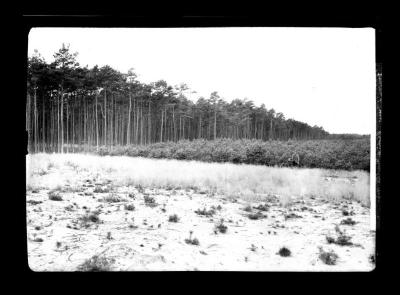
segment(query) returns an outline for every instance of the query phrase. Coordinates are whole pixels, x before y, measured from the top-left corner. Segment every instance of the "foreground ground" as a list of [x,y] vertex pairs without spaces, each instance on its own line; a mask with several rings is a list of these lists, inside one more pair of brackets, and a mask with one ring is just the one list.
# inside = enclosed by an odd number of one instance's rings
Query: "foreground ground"
[[[250,197],[233,190],[229,180],[238,177],[236,169],[245,170],[248,175],[251,167],[211,166],[212,171],[226,171],[225,190],[205,178],[200,183],[190,184],[191,179],[183,177],[178,171],[180,163],[146,159],[141,162],[120,157],[106,158],[78,155],[34,155],[27,158],[27,223],[29,266],[33,271],[67,271],[103,269],[128,271],[143,270],[202,270],[331,271],[370,271],[374,266],[375,232],[370,223],[370,210],[360,198],[365,190],[360,186],[365,175],[358,173],[337,173],[330,176],[320,172],[313,174],[307,173],[309,180],[295,185],[302,186],[301,193],[291,193],[290,197],[278,194],[293,191],[277,187],[268,191],[260,185],[261,178],[252,183],[258,188]],[[305,172],[300,169],[289,175],[290,170],[265,170],[274,176],[276,184],[285,187],[284,175],[293,180]],[[314,194],[317,176],[321,178],[319,186],[325,183],[333,196]],[[196,169],[195,177],[201,179],[200,171],[208,175],[213,174],[204,167],[191,163]],[[170,178],[176,181],[163,181],[156,171],[158,167]],[[151,179],[150,175],[157,175],[160,182],[145,183],[144,179]],[[336,185],[343,197],[334,196]],[[134,174],[133,170],[141,170],[143,174]],[[210,175],[217,180],[220,175]],[[353,197],[346,197],[345,190]],[[175,173],[168,170],[175,168]],[[287,248],[289,252],[280,249]]]

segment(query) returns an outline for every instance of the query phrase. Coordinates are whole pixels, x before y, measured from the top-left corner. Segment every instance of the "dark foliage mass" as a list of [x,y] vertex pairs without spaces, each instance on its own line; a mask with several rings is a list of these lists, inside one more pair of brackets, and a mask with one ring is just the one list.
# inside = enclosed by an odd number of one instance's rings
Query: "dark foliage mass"
[[[273,166],[295,166],[299,167],[333,169],[354,170],[364,170],[369,171],[370,167],[370,144],[369,139],[335,140],[281,141],[242,140],[221,139],[214,140],[199,140],[157,143],[145,145],[116,146],[111,149],[104,146],[99,148],[98,154],[103,155],[123,155],[135,157],[160,158],[186,160],[193,160],[209,162],[223,162],[240,163]],[[291,160],[298,156],[298,161],[294,162]],[[92,147],[92,152],[96,153],[96,149]]]
[[[180,159],[196,159],[210,161],[274,165],[283,163],[281,148],[285,154],[293,150],[302,154],[304,166],[347,167],[360,164],[352,159],[365,156],[355,155],[354,144],[340,144],[336,147],[331,143],[316,144],[312,142],[263,143],[263,141],[275,141],[324,139],[365,138],[357,135],[331,135],[322,128],[291,119],[286,119],[283,114],[263,105],[257,106],[249,99],[233,99],[230,103],[219,96],[217,92],[212,92],[209,98],[199,97],[195,103],[187,97],[190,91],[186,84],[171,86],[162,80],[148,84],[140,82],[132,69],[126,73],[122,73],[108,66],[88,68],[80,66],[76,61],[77,53],[71,53],[69,47],[63,44],[62,48],[54,54],[54,61],[50,63],[46,62],[37,51],[28,60],[27,82],[26,127],[28,134],[30,152],[75,152],[81,150],[88,151],[95,148],[98,153],[102,145],[109,150],[116,146],[126,146],[127,153],[158,158],[168,157]],[[337,159],[340,163],[326,163]],[[218,140],[208,144],[205,140]],[[198,140],[193,143],[186,142],[186,140]],[[231,141],[219,140],[228,137]],[[318,164],[322,157],[324,164]],[[130,145],[141,145],[134,148]],[[323,153],[319,150],[327,148]]]

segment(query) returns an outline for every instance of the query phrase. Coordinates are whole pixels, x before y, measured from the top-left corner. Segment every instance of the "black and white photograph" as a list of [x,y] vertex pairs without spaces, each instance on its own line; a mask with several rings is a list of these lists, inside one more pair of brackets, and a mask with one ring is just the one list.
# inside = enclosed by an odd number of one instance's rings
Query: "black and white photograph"
[[29,270],[37,272],[218,271],[303,272],[372,272],[376,265],[377,192],[376,186],[377,136],[377,95],[380,78],[376,60],[376,30],[371,27],[356,28],[334,27],[237,27],[32,27],[28,36],[25,107],[27,140],[26,171],[26,238]]

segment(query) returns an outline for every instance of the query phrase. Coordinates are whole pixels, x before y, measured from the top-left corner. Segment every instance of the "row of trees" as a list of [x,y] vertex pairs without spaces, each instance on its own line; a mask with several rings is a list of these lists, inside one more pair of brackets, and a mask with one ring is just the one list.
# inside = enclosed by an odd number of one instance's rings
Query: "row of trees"
[[283,114],[270,109],[266,109],[265,105],[255,106],[252,101],[244,99],[235,99],[230,102],[225,101],[214,91],[209,98],[200,97],[196,103],[187,98],[189,90],[185,84],[173,87],[162,80],[148,84],[139,82],[133,70],[123,73],[115,70],[109,66],[88,68],[80,66],[76,60],[77,53],[71,53],[69,47],[63,44],[60,50],[54,54],[54,61],[48,64],[37,51],[28,60],[26,123],[29,140],[29,152],[43,151],[72,152],[78,147],[105,146],[111,148],[116,145],[147,144],[168,141],[178,141],[182,139],[213,139],[220,138],[274,140],[303,139],[319,139],[326,138],[330,135],[320,127],[285,118]]

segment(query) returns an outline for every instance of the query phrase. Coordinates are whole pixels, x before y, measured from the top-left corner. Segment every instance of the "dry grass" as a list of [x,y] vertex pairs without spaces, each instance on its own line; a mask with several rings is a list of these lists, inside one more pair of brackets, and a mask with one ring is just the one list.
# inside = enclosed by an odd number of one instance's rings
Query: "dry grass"
[[[346,198],[361,201],[366,207],[370,205],[369,192],[369,173],[362,171],[340,171],[334,170],[284,168],[224,163],[207,163],[192,161],[136,158],[121,156],[116,157],[108,156],[101,157],[92,155],[76,154],[36,154],[27,156],[27,186],[32,189],[40,187],[53,188],[58,185],[63,185],[69,180],[76,178],[77,171],[89,171],[96,175],[109,178],[115,186],[129,185],[143,187],[163,188],[168,187],[178,187],[186,189],[199,188],[210,193],[220,193],[253,201],[263,201],[270,195],[279,195],[281,204],[285,206],[290,204],[291,196],[297,196],[314,195],[336,200]],[[50,166],[54,172],[42,175],[34,173]],[[352,183],[344,178],[357,177],[357,181]],[[331,181],[326,181],[326,176],[334,176]]]

